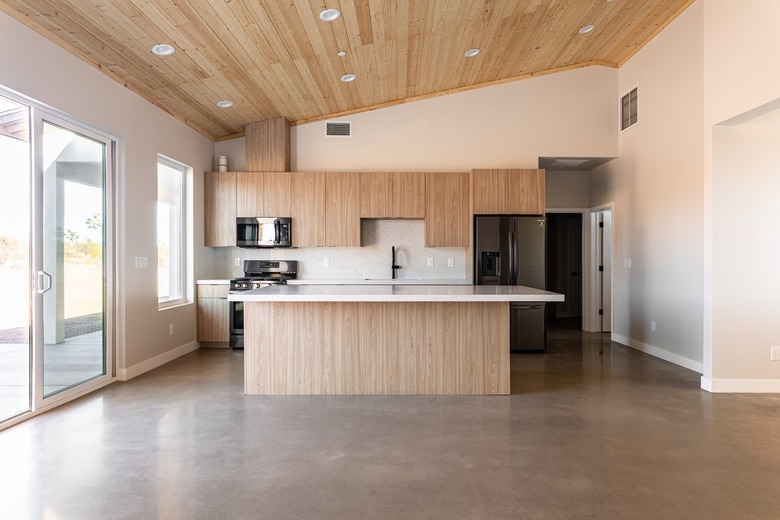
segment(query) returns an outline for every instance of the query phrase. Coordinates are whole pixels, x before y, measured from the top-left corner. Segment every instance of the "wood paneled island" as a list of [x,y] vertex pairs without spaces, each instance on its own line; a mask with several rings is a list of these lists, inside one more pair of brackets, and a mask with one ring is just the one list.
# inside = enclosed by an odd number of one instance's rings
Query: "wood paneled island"
[[356,394],[465,394],[506,395],[510,392],[509,341],[509,302],[546,302],[563,301],[563,295],[520,286],[459,286],[389,285],[283,286],[270,287],[229,295],[230,301],[244,301],[245,361],[245,394],[252,395]]

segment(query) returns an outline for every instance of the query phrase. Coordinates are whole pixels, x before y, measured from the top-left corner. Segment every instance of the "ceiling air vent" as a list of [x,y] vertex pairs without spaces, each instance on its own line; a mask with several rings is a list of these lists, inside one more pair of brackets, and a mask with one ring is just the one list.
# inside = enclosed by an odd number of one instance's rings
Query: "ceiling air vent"
[[331,137],[351,137],[351,122],[326,122],[326,136]]

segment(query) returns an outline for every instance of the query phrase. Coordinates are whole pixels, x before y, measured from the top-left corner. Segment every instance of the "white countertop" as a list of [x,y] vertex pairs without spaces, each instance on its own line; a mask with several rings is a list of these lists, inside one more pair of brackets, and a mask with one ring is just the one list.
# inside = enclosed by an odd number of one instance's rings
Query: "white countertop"
[[200,279],[196,281],[196,284],[201,285],[227,285],[231,282],[230,281],[229,279]]
[[464,279],[369,279],[366,278],[362,279],[302,279],[288,280],[288,285],[471,285],[471,281]]
[[564,295],[523,286],[484,286],[462,285],[276,285],[238,293],[231,293],[228,297],[228,301],[305,302],[480,302],[564,302]]

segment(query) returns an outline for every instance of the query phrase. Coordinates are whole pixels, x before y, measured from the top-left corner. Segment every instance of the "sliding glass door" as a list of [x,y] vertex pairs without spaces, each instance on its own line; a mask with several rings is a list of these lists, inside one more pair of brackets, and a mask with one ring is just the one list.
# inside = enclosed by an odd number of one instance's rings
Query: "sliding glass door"
[[0,421],[27,412],[31,409],[31,334],[30,285],[31,275],[30,252],[31,247],[30,134],[30,108],[0,95],[0,289],[0,377]]
[[[0,422],[20,414],[41,409],[103,384],[112,378],[111,304],[111,219],[112,141],[99,133],[20,101],[0,96],[0,256],[0,370]],[[15,116],[17,125],[9,124]]]
[[106,279],[106,241],[104,231],[107,169],[109,162],[110,142],[98,135],[67,122],[44,115],[41,120],[41,159],[36,172],[41,221],[36,260],[40,267],[36,273],[36,315],[42,318],[35,323],[40,341],[42,394],[44,399],[107,374],[106,324],[105,313]]

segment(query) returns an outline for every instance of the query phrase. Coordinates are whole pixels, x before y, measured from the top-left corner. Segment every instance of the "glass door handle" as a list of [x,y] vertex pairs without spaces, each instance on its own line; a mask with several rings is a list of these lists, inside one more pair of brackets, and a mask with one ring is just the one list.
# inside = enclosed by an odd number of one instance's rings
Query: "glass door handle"
[[[50,274],[44,271],[37,271],[37,291],[39,294],[43,294],[50,290],[52,286],[52,278]],[[45,288],[43,288],[44,280],[46,283]]]

